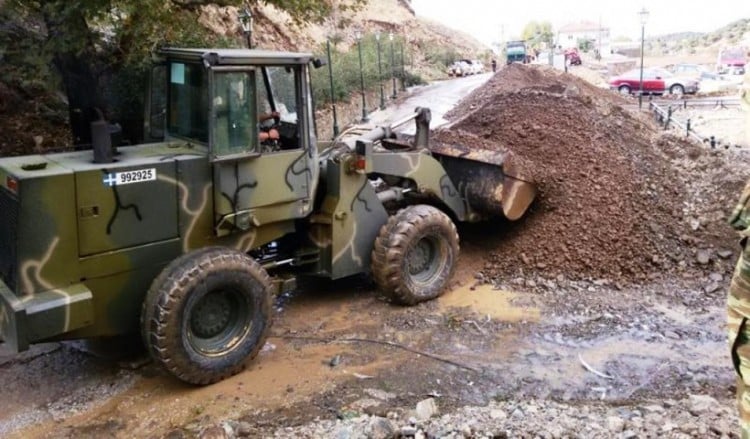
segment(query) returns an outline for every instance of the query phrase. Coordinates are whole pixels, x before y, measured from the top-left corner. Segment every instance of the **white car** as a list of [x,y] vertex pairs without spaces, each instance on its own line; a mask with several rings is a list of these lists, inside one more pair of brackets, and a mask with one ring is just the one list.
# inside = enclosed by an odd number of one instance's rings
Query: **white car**
[[473,60],[471,61],[472,69],[473,69],[475,74],[480,74],[485,72],[485,68],[483,64],[480,60]]

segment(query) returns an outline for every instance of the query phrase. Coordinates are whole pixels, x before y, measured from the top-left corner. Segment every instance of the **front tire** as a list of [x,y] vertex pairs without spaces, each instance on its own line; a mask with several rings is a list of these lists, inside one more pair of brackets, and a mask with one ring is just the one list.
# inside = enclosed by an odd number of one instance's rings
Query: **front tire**
[[631,88],[627,85],[620,85],[618,89],[619,93],[623,95],[627,95],[631,94]]
[[255,357],[263,346],[270,326],[271,300],[271,282],[267,273],[255,260],[243,253],[227,248],[211,247],[184,255],[170,263],[153,282],[144,302],[141,318],[141,328],[145,344],[152,358],[180,380],[193,384],[204,385],[220,381],[243,370],[247,361]]
[[454,224],[448,216],[436,208],[426,205],[415,205],[401,210],[383,225],[376,240],[372,254],[372,270],[375,281],[384,294],[395,302],[405,305],[414,305],[420,302],[436,298],[443,293],[454,272],[459,252],[459,238]]

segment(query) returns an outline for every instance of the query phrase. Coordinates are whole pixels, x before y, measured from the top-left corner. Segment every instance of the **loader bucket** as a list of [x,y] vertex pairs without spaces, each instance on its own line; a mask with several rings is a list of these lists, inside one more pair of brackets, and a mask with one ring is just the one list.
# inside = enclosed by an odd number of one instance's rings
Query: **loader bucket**
[[434,157],[439,160],[456,187],[472,209],[486,216],[503,216],[511,220],[519,219],[531,204],[536,194],[536,187],[531,173],[526,170],[510,151],[497,151],[433,142],[430,149]]

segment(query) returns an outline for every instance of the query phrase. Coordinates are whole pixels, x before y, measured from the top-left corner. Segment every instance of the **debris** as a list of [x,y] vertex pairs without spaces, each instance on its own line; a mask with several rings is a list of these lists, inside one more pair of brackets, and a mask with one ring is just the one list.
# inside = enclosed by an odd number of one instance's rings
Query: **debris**
[[585,361],[579,353],[578,356],[579,361],[585,369],[594,374],[600,377],[607,379],[612,379],[615,378],[609,375],[598,371],[592,367],[587,363]]
[[354,372],[352,375],[359,379],[370,379],[374,378],[374,376],[362,374]]
[[425,421],[429,419],[438,413],[438,409],[434,398],[428,398],[417,403],[416,408],[416,415],[418,420]]
[[329,360],[329,366],[333,368],[334,367],[338,366],[341,362],[341,355],[336,355]]
[[696,258],[697,262],[701,265],[706,265],[710,262],[711,254],[708,250],[699,250],[696,256]]

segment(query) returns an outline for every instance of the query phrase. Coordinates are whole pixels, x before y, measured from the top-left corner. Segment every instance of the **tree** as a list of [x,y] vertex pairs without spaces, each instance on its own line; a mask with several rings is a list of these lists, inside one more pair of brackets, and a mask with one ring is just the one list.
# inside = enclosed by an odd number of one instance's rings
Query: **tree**
[[540,49],[543,43],[552,43],[554,35],[551,23],[547,21],[540,22],[532,21],[527,23],[522,32],[522,37],[527,43],[527,45],[534,49]]
[[[142,86],[142,81],[127,79],[143,76],[155,48],[167,44],[197,46],[201,45],[228,46],[237,43],[211,34],[201,26],[196,26],[195,17],[200,7],[211,4],[221,6],[243,6],[242,0],[29,0],[7,0],[0,3],[3,17],[8,16],[25,24],[33,24],[42,43],[36,56],[44,58],[53,65],[67,97],[71,130],[75,144],[90,144],[89,123],[109,112],[113,100],[125,101],[141,94],[133,89]],[[336,0],[251,0],[246,5],[270,4],[289,13],[293,20],[298,23],[322,21],[336,8],[343,10],[361,7],[369,0],[350,0],[340,6]],[[118,96],[113,96],[112,87],[116,78],[127,91]],[[133,102],[120,102],[127,111],[141,111]]]

